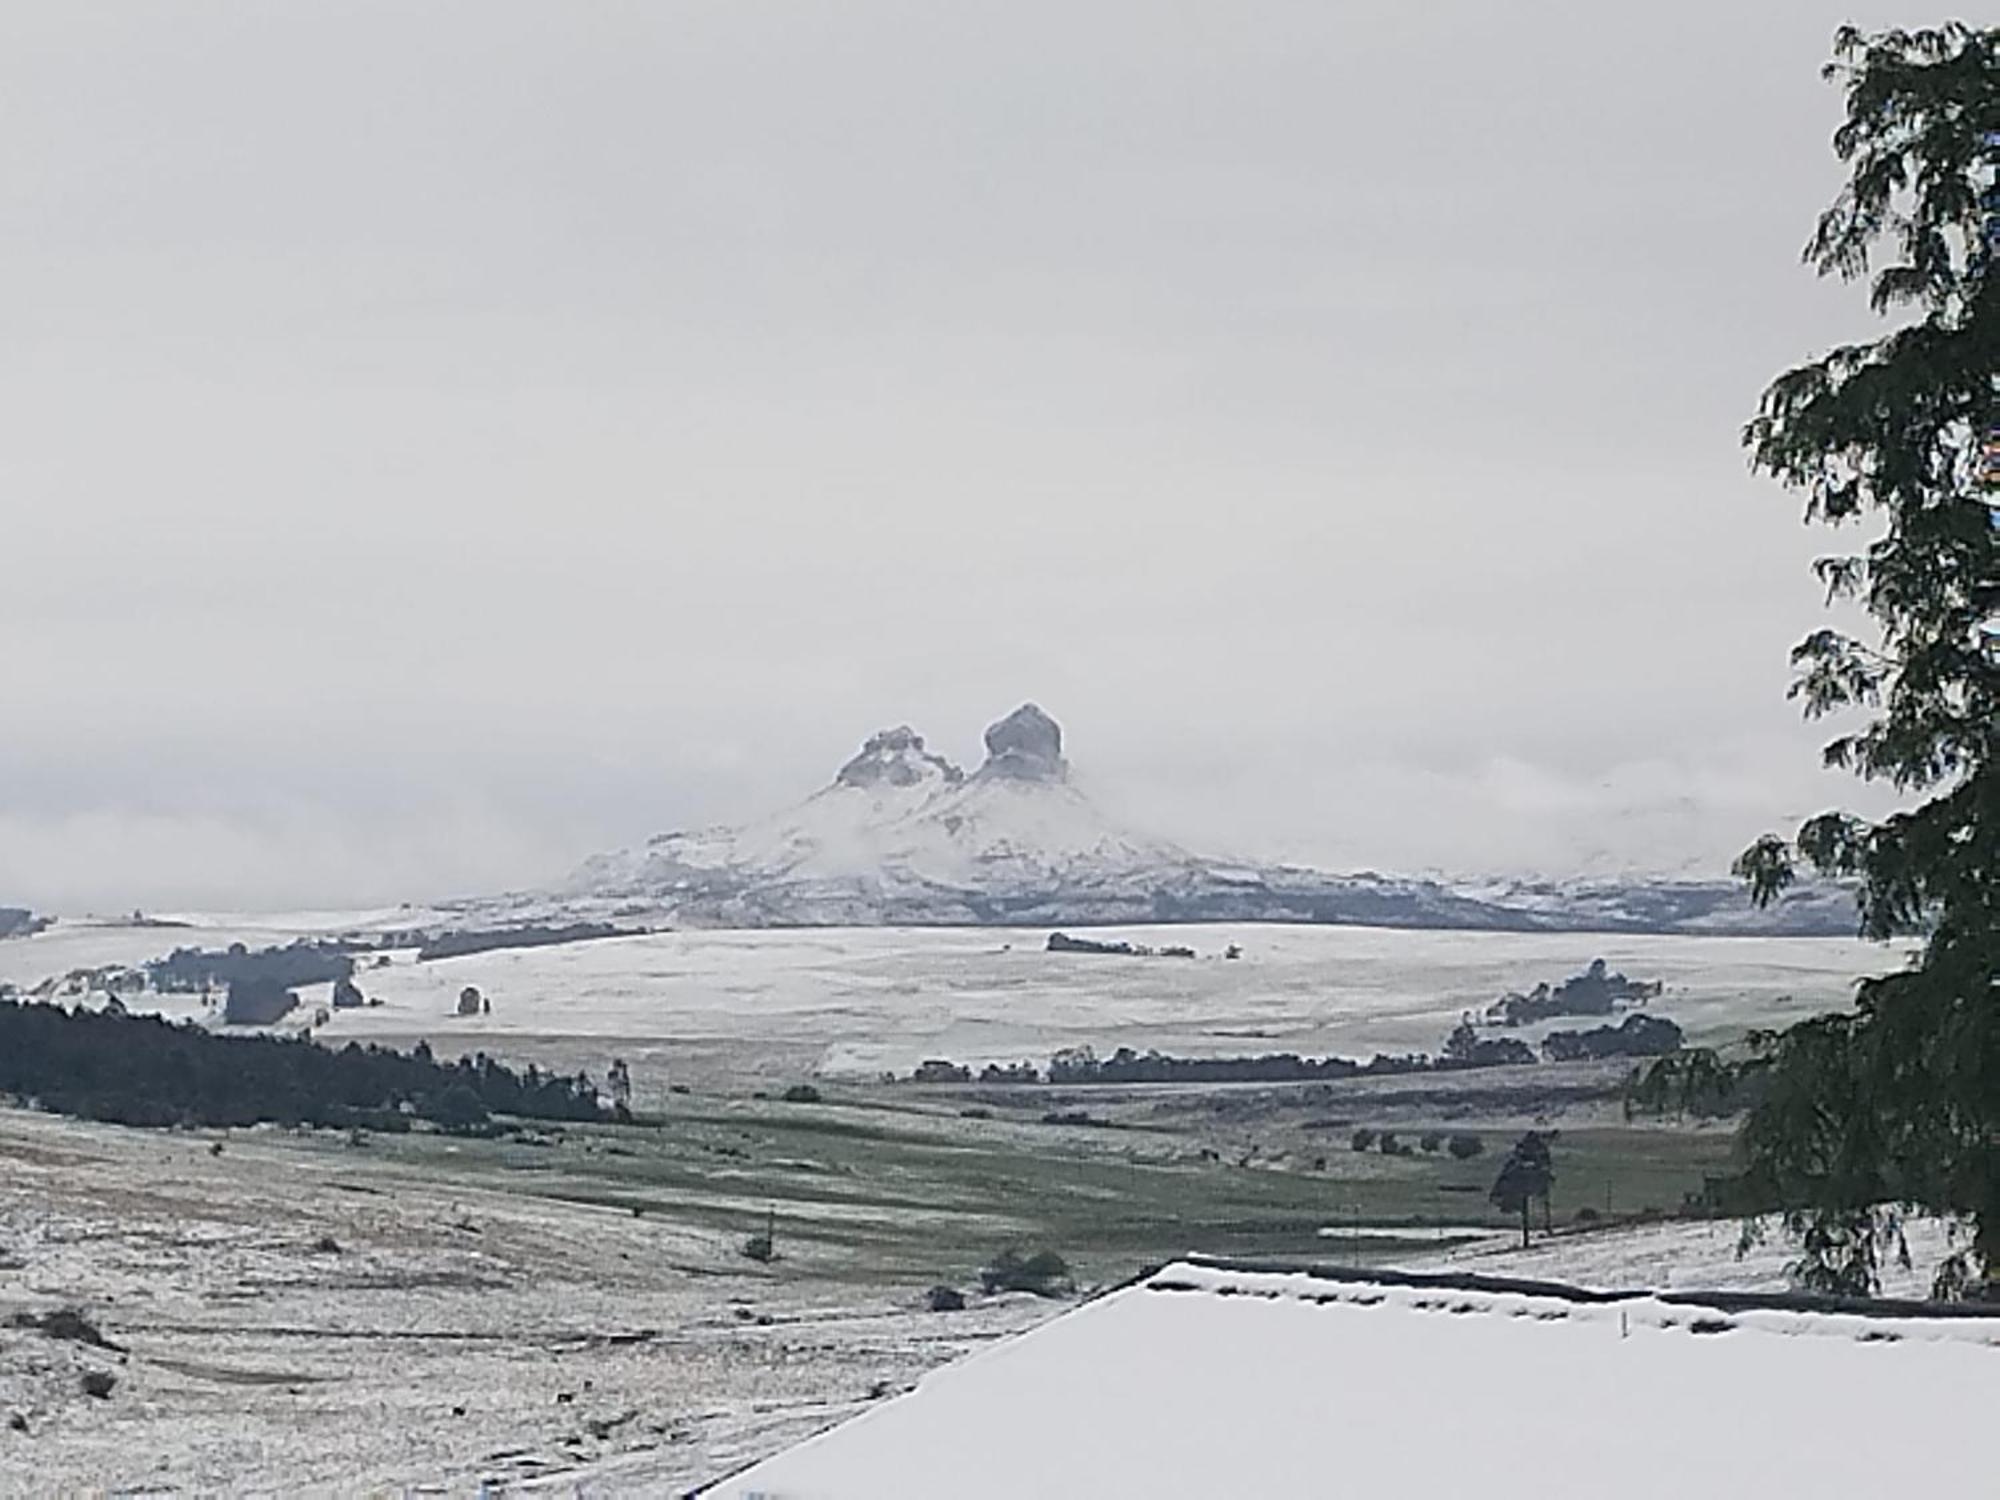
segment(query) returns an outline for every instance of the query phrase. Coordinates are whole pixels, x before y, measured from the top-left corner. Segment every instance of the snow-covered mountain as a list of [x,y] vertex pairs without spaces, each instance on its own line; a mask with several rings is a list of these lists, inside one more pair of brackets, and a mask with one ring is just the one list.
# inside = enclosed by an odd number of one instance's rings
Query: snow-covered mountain
[[641,847],[595,856],[556,888],[468,906],[484,918],[564,914],[698,925],[921,925],[1263,920],[1471,929],[1852,933],[1853,905],[1841,892],[1801,891],[1783,906],[1759,914],[1729,882],[1490,883],[1472,890],[1430,881],[1215,860],[1114,824],[1074,782],[1057,722],[1031,702],[987,728],[985,762],[970,775],[937,754],[907,725],[880,731],[821,789],[785,812],[745,826],[660,834]]

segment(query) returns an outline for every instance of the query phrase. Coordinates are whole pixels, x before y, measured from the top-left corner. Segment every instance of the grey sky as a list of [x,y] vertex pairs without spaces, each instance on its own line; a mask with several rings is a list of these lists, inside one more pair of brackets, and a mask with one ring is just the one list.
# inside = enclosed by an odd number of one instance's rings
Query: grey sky
[[1114,809],[1187,842],[1377,868],[1719,870],[1750,835],[1848,795],[1783,697],[1786,648],[1819,618],[1795,501],[1746,473],[1735,435],[1775,370],[1866,326],[1858,294],[1815,284],[1796,254],[1839,174],[1826,146],[1839,98],[1815,76],[1835,24],[1912,18],[1796,0],[1649,8],[1581,4],[514,4],[63,4],[0,9],[0,897],[58,908],[372,901],[491,889],[557,874],[587,851],[660,828],[762,813],[822,783],[870,728],[906,720],[967,761],[985,722],[1032,696],[1064,722],[1080,775]]

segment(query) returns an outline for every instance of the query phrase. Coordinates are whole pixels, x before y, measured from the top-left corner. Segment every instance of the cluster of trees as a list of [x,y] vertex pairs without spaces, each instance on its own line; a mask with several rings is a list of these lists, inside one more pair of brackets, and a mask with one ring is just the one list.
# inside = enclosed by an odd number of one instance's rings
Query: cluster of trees
[[0,1091],[56,1112],[135,1126],[238,1126],[261,1122],[339,1127],[405,1128],[413,1116],[458,1130],[480,1126],[493,1114],[576,1121],[601,1119],[604,1110],[590,1079],[542,1073],[532,1065],[519,1073],[484,1055],[441,1064],[422,1042],[410,1053],[351,1043],[337,1051],[297,1038],[219,1036],[194,1025],[126,1014],[121,1008],[70,1011],[56,1005],[0,1001]]
[[1336,1057],[1312,1059],[1289,1053],[1214,1058],[1181,1058],[1150,1050],[1142,1054],[1124,1046],[1100,1059],[1089,1046],[1078,1046],[1057,1051],[1046,1068],[1046,1081],[1051,1084],[1178,1083],[1254,1081],[1295,1081],[1354,1076],[1367,1070],[1351,1059]]
[[1443,1062],[1454,1067],[1471,1068],[1532,1064],[1537,1060],[1534,1050],[1516,1038],[1483,1038],[1468,1015],[1446,1038],[1442,1054]]
[[1143,1054],[1124,1046],[1102,1059],[1086,1044],[1057,1052],[1044,1070],[1026,1062],[1005,1065],[988,1064],[976,1074],[968,1067],[945,1059],[928,1059],[912,1072],[911,1082],[930,1084],[1033,1084],[1076,1085],[1142,1083],[1284,1082],[1419,1072],[1435,1065],[1425,1054],[1378,1055],[1365,1063],[1343,1057],[1305,1058],[1291,1052],[1235,1057],[1181,1058],[1150,1050]]
[[1642,1004],[1662,994],[1663,983],[1631,980],[1621,973],[1608,970],[1605,960],[1597,958],[1584,971],[1553,986],[1541,982],[1528,994],[1509,993],[1488,1008],[1487,1020],[1512,1027],[1560,1017],[1609,1015],[1622,1005]]
[[1544,1057],[1555,1062],[1616,1057],[1656,1057],[1675,1053],[1681,1049],[1685,1039],[1682,1028],[1666,1017],[1633,1014],[1628,1016],[1618,1027],[1606,1026],[1583,1031],[1552,1031],[1543,1038],[1542,1047]]
[[[927,1059],[914,1070],[909,1081],[920,1084],[1057,1085],[1253,1082],[1301,1082],[1531,1064],[1537,1061],[1537,1052],[1520,1039],[1482,1036],[1469,1016],[1448,1037],[1440,1054],[1377,1054],[1366,1061],[1337,1056],[1313,1058],[1287,1052],[1233,1057],[1178,1057],[1150,1049],[1142,1053],[1124,1045],[1101,1059],[1088,1044],[1062,1049],[1041,1070],[1029,1063],[988,1064],[978,1072],[948,1059]],[[1681,1028],[1662,1018],[1631,1017],[1623,1026],[1554,1034],[1543,1048],[1550,1061],[1564,1061],[1587,1057],[1651,1056],[1680,1047]]]
[[421,962],[505,949],[536,948],[604,938],[637,935],[636,930],[623,928],[610,923],[579,922],[556,926],[535,924],[496,929],[472,929],[448,931],[428,938],[419,948],[416,957]]
[[239,941],[222,950],[206,950],[190,947],[178,948],[165,958],[148,961],[144,970],[153,989],[161,993],[197,993],[247,982],[268,982],[282,989],[349,979],[355,968],[354,952],[367,947],[350,939],[300,939],[291,944],[252,951]]
[[1151,956],[1185,958],[1193,958],[1197,956],[1193,948],[1182,945],[1155,947],[1135,944],[1120,940],[1097,940],[1074,938],[1062,932],[1055,932],[1047,939],[1046,952],[1123,956]]

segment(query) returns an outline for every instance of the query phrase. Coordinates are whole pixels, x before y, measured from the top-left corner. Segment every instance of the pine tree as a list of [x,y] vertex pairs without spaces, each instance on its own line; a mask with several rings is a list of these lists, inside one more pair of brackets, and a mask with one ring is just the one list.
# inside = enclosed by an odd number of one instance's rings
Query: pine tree
[[[1790,842],[1767,834],[1737,860],[1758,902],[1774,900],[1802,864],[1858,885],[1860,931],[1874,940],[1915,933],[1923,945],[1908,967],[1863,981],[1855,1009],[1750,1038],[1751,1059],[1734,1070],[1754,1100],[1740,1138],[1749,1190],[1779,1210],[1802,1249],[1793,1273],[1810,1288],[1872,1292],[1883,1256],[1901,1247],[1901,1209],[1948,1214],[1971,1230],[1970,1242],[1938,1268],[1937,1295],[1965,1294],[2000,1273],[2000,598],[2000,526],[1992,454],[2000,419],[2000,192],[2000,31],[1951,23],[1929,31],[1838,32],[1825,76],[1845,87],[1846,114],[1832,141],[1850,176],[1808,243],[1804,259],[1822,275],[1867,282],[1872,310],[1896,325],[1879,340],[1838,348],[1775,379],[1744,434],[1754,468],[1803,493],[1809,523],[1867,525],[1872,541],[1814,564],[1830,601],[1857,601],[1872,621],[1868,639],[1817,629],[1794,650],[1794,695],[1810,717],[1854,709],[1866,723],[1825,746],[1825,764],[1895,788],[1906,805],[1878,822],[1835,811],[1807,820]],[[1692,1053],[1647,1080],[1657,1099],[1680,1081],[1715,1088],[1716,1059]]]
[[1546,1229],[1550,1218],[1549,1202],[1554,1178],[1552,1158],[1547,1138],[1531,1130],[1518,1140],[1503,1165],[1489,1194],[1490,1200],[1505,1213],[1518,1213],[1521,1221],[1522,1247],[1527,1248],[1530,1241],[1530,1206],[1537,1198],[1543,1202]]

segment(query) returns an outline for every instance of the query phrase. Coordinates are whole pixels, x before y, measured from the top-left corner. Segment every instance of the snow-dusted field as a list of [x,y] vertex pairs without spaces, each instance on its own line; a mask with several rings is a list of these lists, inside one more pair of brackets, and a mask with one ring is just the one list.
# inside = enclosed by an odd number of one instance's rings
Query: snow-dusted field
[[[1073,1303],[975,1298],[968,1312],[932,1315],[920,1303],[926,1276],[877,1265],[855,1237],[888,1227],[912,1241],[998,1242],[978,1208],[933,1190],[916,1195],[933,1209],[852,1212],[852,1232],[824,1233],[840,1203],[785,1201],[783,1258],[770,1269],[747,1263],[711,1195],[764,1181],[740,1155],[698,1154],[699,1133],[672,1136],[659,1167],[688,1166],[687,1180],[606,1177],[637,1159],[604,1159],[615,1135],[585,1133],[549,1150],[415,1138],[351,1148],[329,1133],[134,1131],[0,1109],[0,1422],[0,1472],[0,1493],[476,1494],[484,1483],[562,1494],[676,1494],[866,1409],[935,1368],[1066,1311]],[[1610,1287],[1761,1288],[1782,1285],[1778,1248],[1737,1260],[1734,1224],[1673,1224],[1563,1235],[1519,1253],[1503,1234],[1401,1261]],[[11,1320],[78,1305],[122,1351],[55,1340]],[[1402,1336],[1368,1352],[1366,1376],[1399,1389]],[[824,1193],[853,1191],[825,1139]],[[81,1393],[87,1370],[117,1377],[107,1401]],[[1943,1246],[1935,1224],[1912,1235],[1920,1264]],[[1167,1360],[1182,1380],[1214,1368],[1181,1352]],[[721,1121],[708,1139],[759,1149]],[[940,1250],[934,1266],[964,1272],[964,1254]],[[1314,1326],[1311,1359],[1336,1355]],[[1167,1234],[1202,1249],[1199,1229]],[[937,1159],[967,1157],[969,1138]]]
[[[1047,1317],[1056,1305],[1021,1296],[984,1300],[950,1317],[923,1311],[913,1288],[851,1276],[772,1274],[740,1258],[733,1237],[681,1222],[540,1196],[509,1183],[418,1171],[372,1152],[269,1131],[231,1132],[219,1157],[205,1135],[126,1130],[0,1109],[0,1494],[474,1495],[487,1482],[562,1492],[673,1494],[845,1416],[935,1365]],[[51,1338],[12,1320],[79,1306],[118,1351]],[[86,1371],[116,1378],[108,1400],[82,1394]]]
[[[1601,1289],[1790,1291],[1786,1267],[1799,1254],[1772,1222],[1769,1235],[1742,1249],[1742,1226],[1735,1220],[1666,1223],[1561,1235],[1521,1249],[1513,1233],[1484,1233],[1479,1241],[1432,1256],[1408,1256],[1399,1262],[1411,1269],[1461,1271],[1553,1281]],[[1937,1263],[1965,1243],[1943,1219],[1919,1218],[1905,1225],[1905,1237],[1912,1264],[1907,1268],[1892,1263],[1884,1267],[1880,1292],[1885,1298],[1926,1298]]]
[[[1117,1129],[1051,1128],[1032,1095],[965,1119],[952,1098],[848,1084],[802,1112],[746,1097],[745,1081],[816,1070],[860,1078],[933,1058],[1036,1061],[1076,1043],[1209,1054],[1433,1050],[1462,1011],[1579,970],[1592,958],[1667,988],[1653,1006],[1704,1040],[1850,1003],[1854,979],[1897,962],[1894,952],[1837,939],[1540,936],[1233,924],[1091,933],[1197,948],[1196,960],[1045,953],[1046,929],[841,929],[678,932],[419,963],[405,950],[356,977],[378,1006],[333,1014],[321,1036],[556,1056],[594,1071],[619,1052],[668,1111],[668,1128],[529,1144],[233,1131],[216,1157],[205,1134],[131,1131],[0,1110],[0,1422],[18,1412],[29,1431],[0,1430],[0,1494],[72,1485],[129,1492],[474,1493],[483,1479],[583,1493],[668,1493],[786,1444],[953,1357],[1050,1315],[1052,1305],[1000,1299],[943,1319],[919,1307],[930,1279],[965,1278],[993,1248],[1028,1230],[1112,1279],[1181,1251],[1314,1244],[1314,1224],[1335,1223],[1328,1261],[1414,1253],[1364,1231],[1363,1200],[1390,1219],[1477,1215],[1491,1164],[1350,1153],[1339,1111],[1376,1127],[1436,1128],[1452,1105],[1423,1080],[1360,1080],[1338,1098],[1285,1088],[1092,1102]],[[1601,1285],[1776,1287],[1786,1247],[1735,1258],[1736,1225],[1694,1223],[1561,1236],[1522,1254],[1496,1233],[1422,1255],[1432,1264]],[[1448,1128],[1513,1129],[1554,1109],[1566,1135],[1558,1173],[1564,1211],[1616,1178],[1619,1208],[1675,1203],[1709,1166],[1708,1137],[1663,1126],[1610,1140],[1612,1106],[1499,1096],[1543,1074],[1468,1084],[1490,1095]],[[182,945],[268,947],[300,934],[399,929],[437,914],[397,911],[188,918],[186,929],[71,923],[0,946],[0,980],[25,987],[74,969],[137,964]],[[6,1326],[11,1314],[79,1304],[130,1352],[121,1357]],[[739,1241],[775,1201],[788,1251],[774,1272],[743,1260]],[[1920,1270],[1884,1289],[1918,1292],[1943,1243],[1933,1224],[1912,1235]],[[196,998],[147,996],[127,1002],[211,1020]],[[79,1394],[87,1368],[119,1376],[108,1402]],[[451,1014],[467,984],[491,997],[492,1015]],[[694,1098],[670,1098],[664,1082],[693,1079]],[[298,1024],[326,1000],[307,989]]]
[[[1481,1010],[1502,992],[1565,978],[1598,956],[1635,978],[1664,980],[1668,990],[1653,1006],[1702,1041],[1851,1004],[1854,979],[1898,963],[1895,952],[1852,940],[1474,933],[1244,924],[1095,930],[1090,935],[1196,947],[1197,960],[1045,953],[1046,929],[827,929],[687,931],[417,963],[408,952],[357,977],[381,1007],[336,1015],[326,1038],[427,1036],[440,1051],[530,1037],[645,1039],[709,1054],[781,1056],[786,1065],[851,1075],[907,1070],[929,1056],[966,1062],[1044,1060],[1058,1047],[1079,1044],[1213,1055],[1285,1050],[1314,1055],[1435,1050],[1463,1010]],[[193,930],[57,927],[37,937],[0,944],[0,979],[24,985],[69,968],[150,958],[181,943],[277,942],[302,929],[298,919],[229,919]],[[414,919],[410,912],[315,915],[314,931],[390,927]],[[461,1020],[452,1014],[457,993],[470,984],[492,999],[493,1014]],[[194,1000],[149,1001],[173,1013],[198,1013]],[[303,991],[308,1015],[325,993]],[[1220,957],[1231,942],[1244,950],[1239,961]]]
[[221,950],[238,941],[253,950],[287,943],[303,936],[376,933],[444,923],[444,915],[426,908],[388,908],[260,913],[154,913],[144,923],[89,917],[65,917],[34,937],[0,940],[0,982],[26,988],[50,976],[78,969],[119,965],[134,967],[184,946]]

